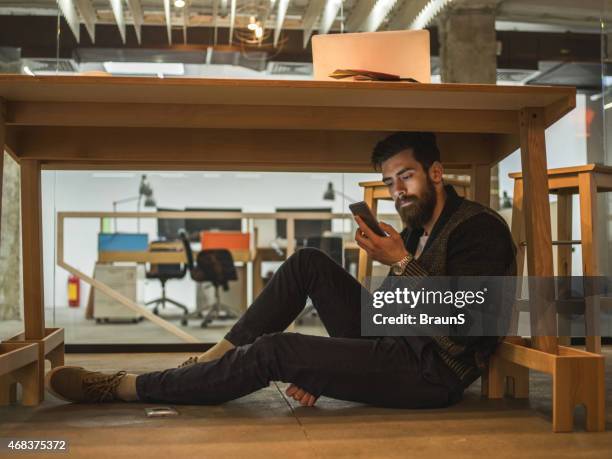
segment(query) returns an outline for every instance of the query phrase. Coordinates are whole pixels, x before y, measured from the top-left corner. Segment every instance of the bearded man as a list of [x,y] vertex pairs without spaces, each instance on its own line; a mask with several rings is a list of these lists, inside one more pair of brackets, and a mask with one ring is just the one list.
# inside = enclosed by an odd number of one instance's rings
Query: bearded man
[[[446,407],[460,400],[464,390],[480,376],[499,341],[498,337],[390,336],[367,337],[361,335],[361,297],[368,294],[359,282],[324,253],[316,249],[302,248],[286,260],[253,303],[222,340],[202,355],[192,357],[178,367],[136,375],[123,371],[107,374],[69,366],[56,367],[46,375],[46,389],[60,398],[73,402],[141,401],[151,403],[217,404],[246,395],[277,381],[289,383],[287,394],[306,406],[313,406],[320,396],[390,407],[419,408]],[[400,132],[389,136],[376,145],[372,154],[373,167],[380,171],[405,227],[400,234],[389,224],[379,223],[388,236],[377,236],[358,216],[355,240],[374,260],[390,267],[389,276],[512,276],[516,274],[515,249],[508,227],[498,214],[486,207],[458,196],[452,186],[445,186],[440,156],[434,133]],[[311,300],[330,337],[323,337],[284,332],[304,308],[307,298]]]

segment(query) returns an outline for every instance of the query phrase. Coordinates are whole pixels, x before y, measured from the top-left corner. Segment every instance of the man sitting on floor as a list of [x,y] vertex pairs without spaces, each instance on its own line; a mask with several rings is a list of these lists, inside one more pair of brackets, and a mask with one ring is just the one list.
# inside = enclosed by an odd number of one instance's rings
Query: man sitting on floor
[[[460,400],[464,390],[479,377],[500,340],[496,337],[475,337],[459,340],[448,337],[409,336],[405,337],[362,337],[360,323],[362,286],[347,271],[318,249],[303,248],[285,261],[258,297],[222,340],[200,356],[191,358],[176,368],[136,375],[122,371],[112,374],[88,371],[80,367],[61,366],[46,374],[46,388],[60,399],[75,402],[139,401],[196,404],[217,404],[244,396],[277,381],[290,383],[286,393],[304,405],[312,406],[320,396],[390,407],[423,408],[445,407]],[[380,170],[406,228],[401,234],[388,224],[380,223],[388,237],[377,236],[357,216],[356,242],[375,260],[390,267],[390,276],[512,276],[516,274],[515,249],[508,227],[498,214],[486,207],[458,196],[452,187],[443,184],[443,169],[434,134],[402,132],[391,135],[377,144],[372,155],[373,166]],[[323,337],[283,332],[302,311],[309,296],[330,337]]]

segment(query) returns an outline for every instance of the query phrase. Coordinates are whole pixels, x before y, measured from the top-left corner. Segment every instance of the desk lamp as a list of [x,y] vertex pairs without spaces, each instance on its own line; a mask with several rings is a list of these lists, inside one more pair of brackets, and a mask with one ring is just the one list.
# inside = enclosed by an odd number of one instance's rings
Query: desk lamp
[[[141,203],[143,195],[145,198],[144,203],[144,207],[156,207],[156,202],[153,196],[153,190],[150,184],[147,179],[147,175],[143,174],[139,186],[139,192],[138,196],[134,197],[126,198],[115,201],[113,201],[113,212],[117,212],[117,205],[123,203],[137,201],[137,212],[140,213]],[[137,220],[137,232],[140,233],[140,218],[138,215]],[[114,221],[114,227],[115,233],[117,230],[117,219],[115,216]]]
[[346,199],[352,203],[358,202],[356,200],[342,192],[338,191],[334,189],[333,182],[328,182],[327,188],[323,196],[323,200],[334,201],[337,194]]

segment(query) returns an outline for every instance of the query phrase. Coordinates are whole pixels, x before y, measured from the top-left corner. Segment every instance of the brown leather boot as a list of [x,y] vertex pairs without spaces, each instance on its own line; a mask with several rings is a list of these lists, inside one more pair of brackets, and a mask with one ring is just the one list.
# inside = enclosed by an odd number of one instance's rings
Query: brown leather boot
[[116,393],[117,387],[122,379],[126,375],[126,371],[121,371],[111,374],[89,371],[77,366],[61,366],[53,369],[46,374],[45,379],[45,385],[47,390],[56,397],[66,401],[80,403],[98,403],[120,401]]

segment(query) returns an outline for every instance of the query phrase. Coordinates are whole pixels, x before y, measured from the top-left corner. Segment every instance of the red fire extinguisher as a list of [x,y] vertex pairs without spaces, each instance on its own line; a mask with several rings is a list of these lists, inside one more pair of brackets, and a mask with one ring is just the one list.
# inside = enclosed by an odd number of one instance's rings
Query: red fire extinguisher
[[68,279],[68,303],[70,307],[80,307],[80,279],[76,276],[70,275]]

